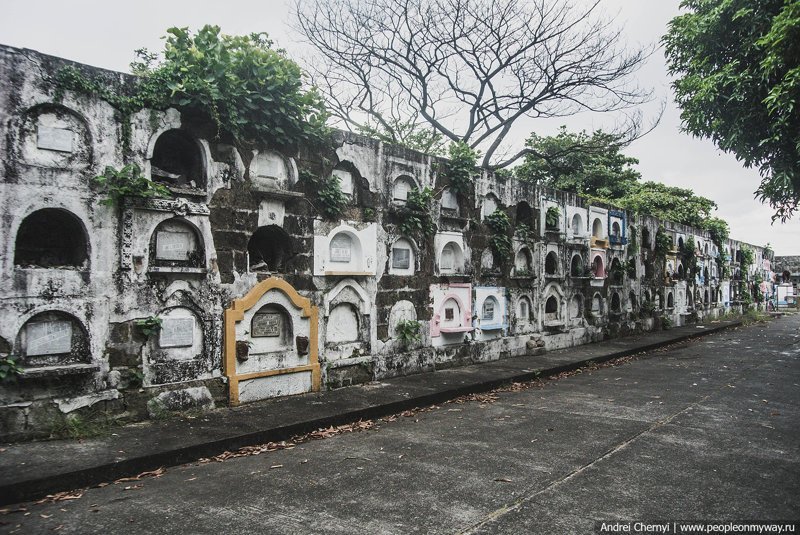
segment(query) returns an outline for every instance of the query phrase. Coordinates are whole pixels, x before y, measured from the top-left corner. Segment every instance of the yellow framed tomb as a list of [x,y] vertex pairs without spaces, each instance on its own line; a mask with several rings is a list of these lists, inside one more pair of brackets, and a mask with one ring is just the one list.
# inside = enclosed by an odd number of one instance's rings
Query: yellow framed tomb
[[224,311],[224,371],[229,383],[229,400],[231,405],[281,396],[320,390],[320,368],[318,358],[318,307],[311,304],[309,299],[301,296],[287,281],[273,277],[256,284],[244,297],[234,300],[229,308]]

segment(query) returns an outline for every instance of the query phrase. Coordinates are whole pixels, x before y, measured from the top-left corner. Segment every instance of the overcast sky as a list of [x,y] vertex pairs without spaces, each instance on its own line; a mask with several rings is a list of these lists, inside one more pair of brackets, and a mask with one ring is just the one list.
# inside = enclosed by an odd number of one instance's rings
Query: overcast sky
[[[223,2],[168,0],[145,0],[124,4],[111,1],[79,0],[4,0],[0,22],[0,43],[32,49],[96,66],[126,71],[135,49],[145,47],[158,52],[162,47],[161,37],[170,26],[197,28],[208,23],[220,25],[225,33],[236,34],[265,31],[293,56],[302,54],[299,39],[289,27],[291,0],[230,0]],[[718,151],[710,141],[695,139],[680,132],[679,113],[672,101],[663,53],[659,49],[638,75],[640,85],[654,88],[657,98],[668,100],[667,108],[660,124],[654,131],[628,148],[626,152],[640,160],[639,168],[645,179],[688,188],[715,201],[720,206],[716,214],[729,222],[733,238],[760,245],[770,242],[779,255],[800,254],[800,218],[796,217],[788,224],[770,223],[771,210],[754,200],[753,194],[760,180],[757,170],[745,169],[731,156]],[[632,45],[656,43],[665,32],[667,22],[678,13],[679,0],[602,0],[602,8],[623,27],[628,40]],[[614,117],[604,119],[586,116],[551,122],[529,121],[517,134],[517,141],[521,143],[531,129],[543,134],[553,133],[562,122],[575,130],[614,125]],[[646,113],[653,114],[658,107],[655,103]]]

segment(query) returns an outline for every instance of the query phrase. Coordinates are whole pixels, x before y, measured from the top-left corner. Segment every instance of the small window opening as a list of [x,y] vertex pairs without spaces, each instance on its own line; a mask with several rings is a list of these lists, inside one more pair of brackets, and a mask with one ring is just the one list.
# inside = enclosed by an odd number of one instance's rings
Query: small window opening
[[184,132],[180,130],[169,130],[160,135],[156,142],[151,160],[151,177],[153,181],[180,188],[205,188],[206,184],[201,150],[197,142]]
[[248,249],[249,267],[251,271],[261,271],[280,272],[285,270],[286,264],[292,255],[292,244],[291,237],[281,228],[276,225],[269,225],[257,229],[248,242]]

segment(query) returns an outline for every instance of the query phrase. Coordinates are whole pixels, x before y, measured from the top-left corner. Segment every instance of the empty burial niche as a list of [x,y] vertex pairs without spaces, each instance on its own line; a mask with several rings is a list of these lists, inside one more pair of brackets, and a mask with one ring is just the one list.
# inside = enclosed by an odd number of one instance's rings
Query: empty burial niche
[[618,240],[621,238],[621,226],[619,222],[615,221],[613,221],[611,229],[611,233],[612,237]]
[[591,310],[593,315],[598,316],[602,315],[602,297],[599,293],[595,293],[592,299],[592,305]]
[[582,256],[580,254],[576,254],[572,256],[570,268],[570,272],[571,276],[576,277],[580,277],[584,275],[584,269]]
[[629,294],[627,309],[632,312],[636,312],[638,305],[637,299],[635,294],[632,290]]
[[570,317],[575,318],[581,318],[583,315],[583,297],[580,295],[576,295],[571,299],[570,306]]
[[530,205],[526,201],[522,201],[517,204],[516,209],[516,225],[524,225],[532,228],[534,224],[534,213]]
[[463,268],[463,254],[459,245],[454,242],[448,242],[443,248],[440,257],[439,265],[442,272],[460,272]]
[[558,275],[558,259],[557,255],[553,250],[547,254],[545,261],[545,273],[548,275]]
[[667,295],[666,309],[673,309],[674,307],[674,299],[673,294],[674,293],[670,292]]
[[646,227],[642,229],[642,246],[646,248],[650,248],[651,246],[650,232]]
[[518,319],[523,321],[527,321],[531,318],[531,314],[532,308],[530,299],[526,296],[521,296],[518,302]]
[[532,254],[529,248],[523,246],[517,253],[515,257],[515,276],[522,276],[531,274],[532,270]]
[[248,241],[248,262],[250,271],[259,271],[280,272],[285,270],[286,263],[292,255],[292,245],[290,236],[280,227],[275,224],[258,228]]
[[66,365],[84,362],[91,360],[87,335],[80,322],[72,315],[58,311],[50,311],[37,314],[29,319],[23,326],[19,333],[16,347],[19,349],[23,364],[28,367],[40,367]]
[[456,194],[452,192],[449,188],[445,188],[442,192],[441,199],[441,204],[442,214],[448,216],[459,216],[459,209],[458,202]]
[[583,234],[583,222],[580,214],[574,214],[571,222],[571,226],[572,234],[576,236]]
[[612,294],[611,303],[611,311],[615,313],[620,313],[621,311],[621,300],[619,295],[616,291]]
[[268,304],[261,307],[253,316],[251,322],[250,337],[256,340],[253,346],[254,352],[268,352],[284,350],[291,348],[293,337],[292,321],[287,311],[282,306],[275,304]]
[[558,300],[555,296],[551,296],[546,300],[545,307],[545,321],[558,321]]
[[32,213],[25,218],[19,228],[16,238],[14,264],[19,267],[61,268],[84,269],[88,267],[88,249],[86,232],[82,223],[77,217],[68,211],[60,209],[46,208]]
[[592,263],[592,270],[594,278],[605,278],[605,270],[602,257],[600,255],[596,255]]
[[182,219],[174,218],[162,222],[156,227],[151,240],[152,264],[157,267],[204,267],[205,263],[204,248],[198,232],[193,225]]
[[155,144],[150,162],[151,166],[151,177],[153,181],[180,188],[195,188],[204,189],[206,185],[201,145],[184,131],[174,129],[167,131],[160,135]]
[[327,325],[326,342],[329,344],[333,343],[354,342],[359,340],[359,318],[358,313],[354,305],[350,303],[341,303],[333,308],[330,312]]
[[595,218],[593,222],[592,230],[592,234],[595,238],[599,239],[603,239],[603,227],[602,222],[600,218]]

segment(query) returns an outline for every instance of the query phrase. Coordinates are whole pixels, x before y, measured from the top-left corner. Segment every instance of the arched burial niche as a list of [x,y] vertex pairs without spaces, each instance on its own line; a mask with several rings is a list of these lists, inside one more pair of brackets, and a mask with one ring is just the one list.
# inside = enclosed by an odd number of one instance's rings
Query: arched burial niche
[[598,254],[594,258],[592,264],[592,271],[594,278],[605,278],[605,269],[603,261],[602,256]]
[[203,153],[199,143],[183,130],[171,129],[161,134],[156,141],[150,161],[150,173],[153,181],[180,188],[188,188],[205,189],[206,185],[205,170],[203,160]]
[[533,320],[533,310],[530,298],[524,295],[519,298],[517,305],[517,318],[519,321],[528,322]]
[[547,275],[556,276],[559,274],[558,257],[556,251],[551,251],[546,255],[545,262],[545,272]]
[[248,241],[248,262],[250,271],[261,271],[280,272],[285,271],[286,263],[292,256],[292,244],[291,237],[280,227],[275,224],[258,228]]
[[17,147],[20,161],[39,167],[62,169],[85,169],[94,163],[92,138],[85,118],[80,114],[62,105],[46,103],[34,106],[24,112],[21,116]]
[[332,308],[327,321],[326,344],[331,344],[360,341],[360,324],[358,311],[352,303],[340,303]]
[[294,340],[292,319],[285,307],[276,303],[262,305],[252,316],[250,324],[251,353],[266,353],[291,349]]
[[579,254],[574,254],[572,257],[570,267],[570,275],[573,277],[580,277],[584,276],[584,268],[582,256]]
[[674,308],[674,299],[673,292],[668,292],[667,296],[666,307],[666,308],[670,310]]
[[205,267],[205,255],[203,243],[200,233],[192,224],[182,218],[173,218],[161,222],[155,229],[151,238],[150,257],[150,267],[186,267],[201,268]]
[[617,314],[621,313],[621,300],[618,292],[613,292],[611,299],[611,312]]
[[524,225],[531,229],[534,227],[534,213],[529,203],[525,201],[520,201],[516,206],[516,214],[515,221],[517,226]]
[[621,226],[619,222],[615,220],[612,224],[611,229],[611,234],[612,238],[618,241],[621,239]]
[[392,187],[392,200],[395,202],[404,204],[407,200],[409,192],[418,188],[416,183],[413,178],[407,175],[401,175],[394,180]]
[[642,234],[641,239],[642,243],[642,247],[647,248],[651,248],[651,243],[650,232],[648,228],[643,226],[642,230]]
[[575,319],[579,319],[583,317],[583,307],[584,309],[583,300],[583,296],[577,293],[570,301],[570,318]]
[[19,332],[16,347],[24,367],[44,367],[86,363],[92,361],[90,351],[88,334],[79,320],[70,314],[59,311],[47,311],[36,314],[27,320]]
[[532,267],[532,253],[528,247],[522,247],[517,253],[515,257],[515,276],[528,276],[532,275],[533,268]]
[[630,312],[636,312],[638,308],[638,304],[637,300],[636,295],[633,291],[630,291],[629,294],[628,299],[627,310]]
[[489,296],[482,302],[481,313],[481,326],[484,328],[491,325],[501,324],[503,319],[500,304],[495,296]]
[[556,296],[552,295],[547,298],[545,305],[545,322],[555,322],[559,320],[559,309],[558,300]]
[[463,253],[460,246],[454,242],[448,242],[442,249],[439,260],[439,268],[442,273],[458,273],[463,271],[464,263]]
[[594,316],[597,317],[601,316],[603,314],[602,303],[602,297],[600,293],[595,293],[592,298],[592,302],[591,311]]
[[349,231],[340,231],[331,238],[329,245],[329,258],[328,271],[351,272],[358,272],[362,271],[363,258],[360,239]]
[[613,258],[611,264],[610,275],[611,273],[611,283],[617,285],[622,284],[624,275],[624,272],[620,260],[617,258]]
[[584,234],[583,223],[581,215],[577,213],[573,215],[571,223],[571,229],[573,236],[580,236]]
[[17,232],[14,261],[16,267],[26,267],[87,269],[89,265],[88,239],[84,226],[80,219],[66,209],[46,208],[30,213],[22,222]]
[[389,273],[393,275],[414,275],[416,268],[415,247],[409,239],[401,237],[392,244],[390,252],[389,267]]
[[441,198],[441,207],[442,215],[447,216],[455,217],[459,215],[459,208],[457,196],[451,189],[446,188],[442,191]]
[[592,236],[598,239],[603,239],[603,226],[601,218],[594,218],[592,228]]

